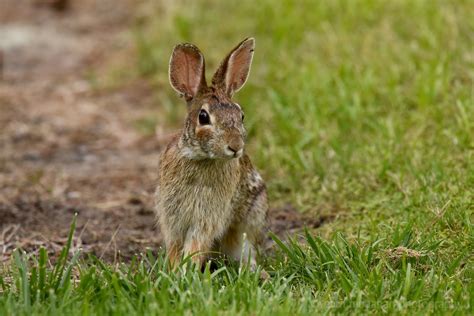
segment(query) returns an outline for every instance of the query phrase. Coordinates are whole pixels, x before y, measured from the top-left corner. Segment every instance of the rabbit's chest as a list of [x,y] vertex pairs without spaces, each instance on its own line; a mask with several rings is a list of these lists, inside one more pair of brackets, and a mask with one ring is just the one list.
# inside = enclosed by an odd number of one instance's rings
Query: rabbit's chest
[[236,191],[239,174],[231,170],[205,170],[203,173],[203,168],[196,170],[189,168],[186,172],[178,173],[174,173],[175,176],[165,183],[161,184],[160,192],[161,208],[166,213],[172,225],[185,229],[196,225],[212,227],[216,226],[225,226],[231,219],[231,201]]
[[180,187],[176,189],[176,197],[178,198],[177,205],[181,211],[197,218],[213,216],[215,214],[219,214],[219,216],[230,211],[230,203],[237,186],[229,180],[229,175],[221,175],[212,178],[196,176],[183,179],[183,182]]

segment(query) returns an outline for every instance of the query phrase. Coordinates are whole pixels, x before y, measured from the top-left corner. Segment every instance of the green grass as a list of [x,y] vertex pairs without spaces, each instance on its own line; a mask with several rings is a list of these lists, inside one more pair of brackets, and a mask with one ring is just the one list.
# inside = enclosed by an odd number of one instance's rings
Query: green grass
[[403,228],[397,227],[390,240],[382,238],[363,242],[360,238],[350,241],[339,233],[329,240],[313,236],[307,231],[305,235],[305,246],[293,240],[285,243],[273,236],[279,250],[263,263],[271,277],[263,282],[257,273],[218,262],[218,267],[211,272],[208,266],[203,273],[190,264],[189,258],[175,271],[170,270],[168,262],[162,253],[154,254],[150,249],[129,263],[107,264],[92,256],[79,260],[80,250],[76,251],[68,258],[71,248],[75,222],[74,218],[68,241],[55,264],[51,265],[46,251],[41,249],[38,256],[25,254],[18,250],[14,252],[12,265],[5,268],[0,277],[0,315],[18,315],[41,314],[60,315],[117,314],[204,314],[209,315],[228,314],[279,315],[297,314],[310,315],[322,313],[444,313],[448,312],[471,313],[473,284],[463,283],[463,279],[469,279],[468,270],[461,271],[458,266],[469,264],[467,254],[452,258],[447,263],[439,255],[439,244],[434,235],[428,240],[416,241],[411,226]]
[[53,266],[44,258],[17,253],[11,265],[6,265],[0,275],[0,314],[18,313],[137,314],[268,314],[277,315],[327,313],[472,314],[474,301],[473,263],[474,157],[474,3],[469,1],[252,1],[233,1],[165,2],[145,7],[143,18],[133,31],[137,46],[137,73],[149,79],[156,86],[157,118],[144,118],[143,122],[156,122],[170,128],[179,126],[183,120],[185,107],[168,85],[167,64],[173,45],[186,40],[197,44],[206,55],[208,76],[228,50],[247,35],[256,37],[255,57],[249,81],[236,98],[245,110],[249,139],[248,151],[267,181],[272,207],[290,202],[303,212],[316,216],[334,214],[334,221],[304,236],[304,243],[277,241],[279,252],[262,263],[273,277],[262,283],[255,274],[230,267],[203,273],[191,268],[178,274],[169,271],[162,253],[147,252],[132,262],[113,266],[93,258],[60,260]]

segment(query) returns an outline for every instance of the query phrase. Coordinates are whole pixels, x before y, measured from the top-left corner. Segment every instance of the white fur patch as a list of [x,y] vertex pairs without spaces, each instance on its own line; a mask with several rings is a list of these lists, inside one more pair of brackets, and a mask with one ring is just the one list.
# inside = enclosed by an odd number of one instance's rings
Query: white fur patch
[[251,188],[255,189],[256,188],[260,187],[263,181],[262,177],[260,175],[257,171],[253,170],[250,176],[249,183]]
[[195,153],[191,148],[187,147],[183,147],[181,150],[181,153],[183,157],[190,159],[192,159],[196,158],[196,154]]

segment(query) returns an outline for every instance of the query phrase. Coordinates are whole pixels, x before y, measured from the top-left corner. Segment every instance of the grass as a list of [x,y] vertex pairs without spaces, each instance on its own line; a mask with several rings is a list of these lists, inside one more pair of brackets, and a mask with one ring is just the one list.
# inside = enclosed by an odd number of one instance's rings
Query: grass
[[79,260],[80,250],[75,251],[69,260],[75,223],[74,218],[67,244],[52,266],[45,250],[41,249],[38,256],[15,251],[12,264],[0,275],[0,314],[5,315],[49,314],[53,315],[122,314],[204,314],[208,315],[229,314],[286,315],[292,313],[311,315],[318,313],[444,313],[448,312],[469,313],[472,299],[473,284],[460,282],[464,278],[469,279],[468,270],[460,271],[458,266],[468,264],[466,255],[445,262],[439,256],[439,243],[436,239],[416,241],[411,227],[397,228],[390,240],[382,239],[363,241],[358,238],[351,242],[340,233],[328,240],[305,233],[305,245],[292,240],[286,243],[273,236],[279,248],[276,254],[266,260],[265,265],[272,278],[262,281],[258,274],[232,265],[228,266],[218,263],[218,267],[212,271],[208,267],[202,272],[189,264],[189,258],[175,271],[170,270],[168,262],[162,253],[154,254],[150,249],[129,263],[107,264],[92,256]]
[[273,278],[262,283],[255,273],[224,266],[214,272],[198,272],[194,267],[176,274],[168,270],[164,256],[149,251],[131,262],[112,265],[91,257],[83,258],[66,250],[56,264],[49,263],[43,250],[38,257],[17,252],[11,265],[4,266],[0,276],[0,314],[260,314],[278,315],[327,313],[472,314],[474,301],[473,263],[474,235],[472,222],[474,206],[474,50],[474,4],[470,1],[280,1],[183,1],[146,4],[143,17],[133,31],[137,49],[137,73],[149,79],[156,86],[157,118],[144,118],[138,125],[153,126],[153,119],[161,125],[174,128],[183,122],[184,108],[167,83],[167,62],[173,46],[180,41],[191,41],[201,48],[207,59],[208,76],[228,50],[245,36],[256,36],[257,45],[251,75],[246,87],[235,97],[245,110],[250,142],[247,150],[267,181],[273,207],[290,202],[303,212],[313,215],[336,214],[335,221],[303,236],[304,243],[276,241],[279,251],[262,262]]

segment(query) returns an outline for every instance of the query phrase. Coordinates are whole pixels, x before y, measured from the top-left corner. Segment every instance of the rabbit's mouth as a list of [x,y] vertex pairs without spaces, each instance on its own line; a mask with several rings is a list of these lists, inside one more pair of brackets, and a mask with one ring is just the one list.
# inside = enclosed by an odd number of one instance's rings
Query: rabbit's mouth
[[233,147],[228,146],[224,149],[224,153],[226,157],[232,159],[236,158],[240,158],[242,156],[243,152],[243,148],[241,148],[237,150],[232,148]]

